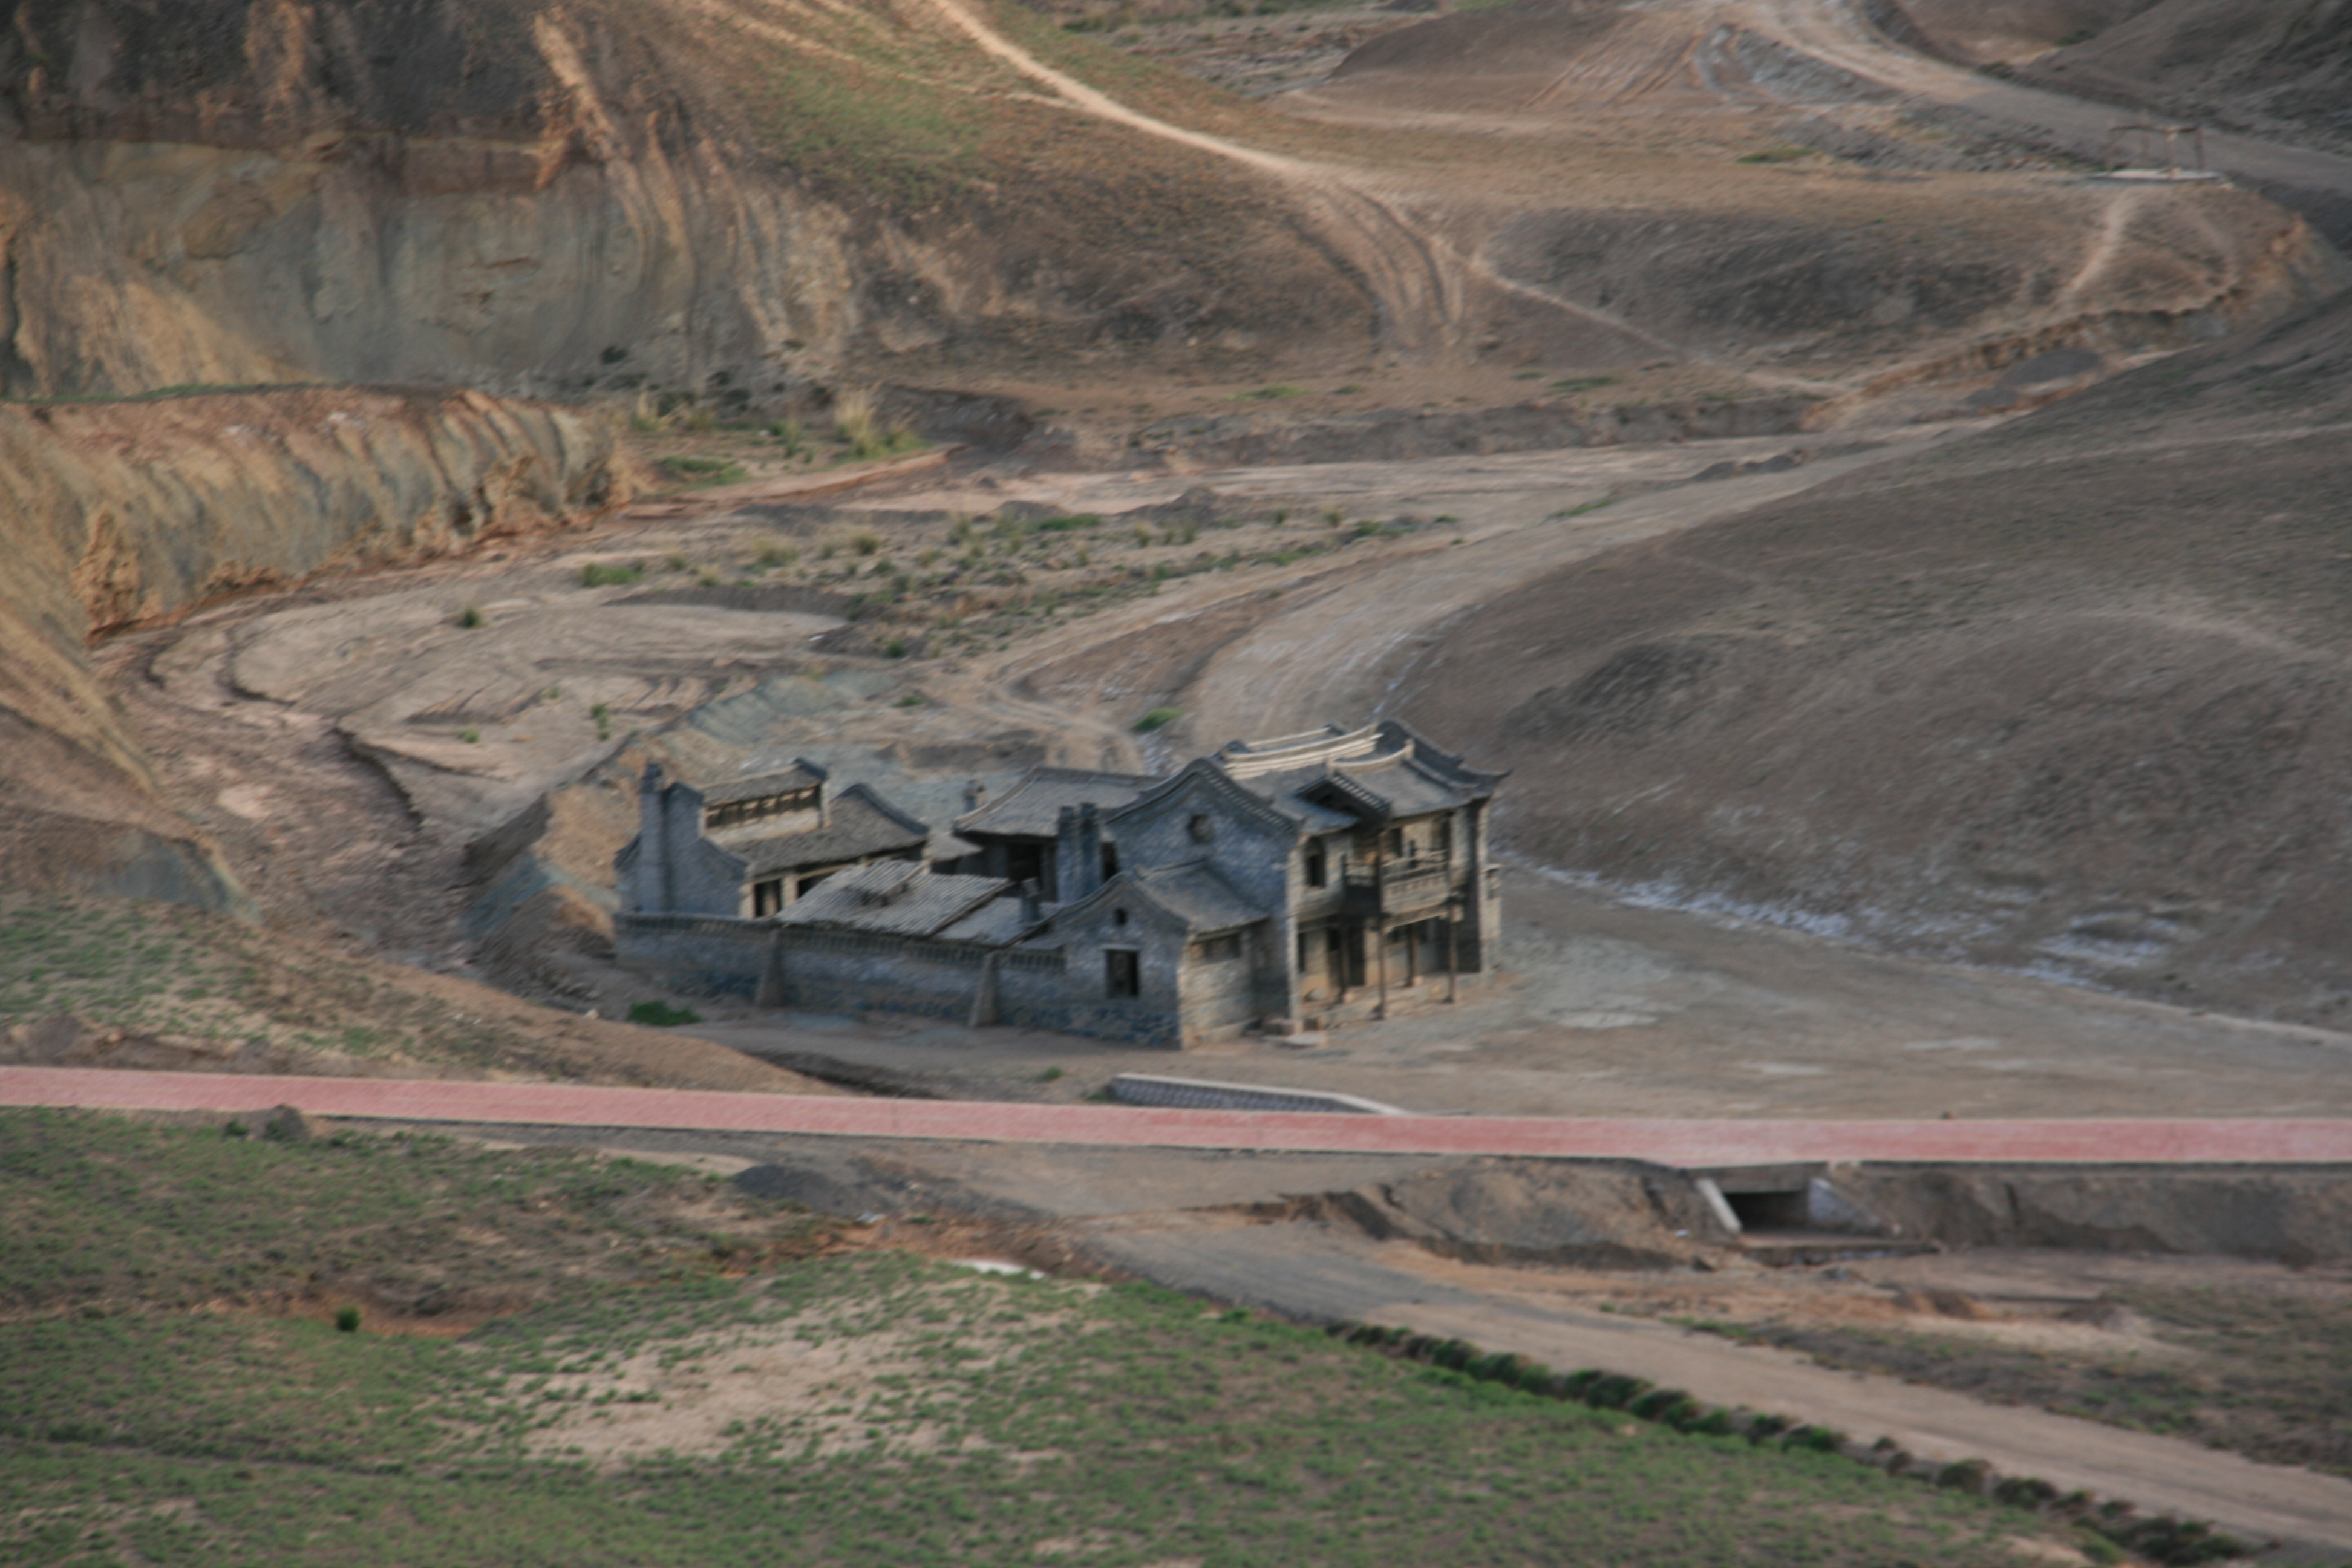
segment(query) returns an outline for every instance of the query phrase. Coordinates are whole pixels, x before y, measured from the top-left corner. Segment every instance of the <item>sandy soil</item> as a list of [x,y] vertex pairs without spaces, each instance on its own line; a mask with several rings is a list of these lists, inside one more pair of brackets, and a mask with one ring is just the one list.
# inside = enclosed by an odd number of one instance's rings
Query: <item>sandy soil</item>
[[873,1015],[861,1018],[720,1011],[692,1033],[789,1064],[848,1063],[950,1098],[1077,1100],[1125,1070],[1291,1086],[1361,1095],[1416,1112],[1600,1116],[1957,1117],[2189,1115],[2352,1115],[2352,1036],[2227,1019],[2033,979],[1877,955],[1786,929],[1638,907],[1589,888],[1515,868],[1507,882],[1507,975],[1490,994],[1339,1032],[1309,1049],[1245,1039],[1173,1055],[1049,1035]]

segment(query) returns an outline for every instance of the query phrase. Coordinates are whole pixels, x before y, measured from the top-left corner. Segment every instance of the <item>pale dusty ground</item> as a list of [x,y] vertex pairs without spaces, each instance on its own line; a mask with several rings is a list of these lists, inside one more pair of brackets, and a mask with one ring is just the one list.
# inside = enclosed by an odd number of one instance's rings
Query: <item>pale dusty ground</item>
[[1633,906],[1583,887],[1515,868],[1506,879],[1507,975],[1492,994],[1339,1031],[1304,1050],[1251,1038],[1176,1054],[1000,1027],[977,1030],[908,1017],[730,1016],[691,1031],[750,1052],[830,1058],[922,1079],[953,1097],[1072,1100],[1098,1089],[1117,1071],[1141,1071],[1342,1091],[1429,1113],[1769,1117],[2324,1116],[2352,1113],[2352,1037],[2216,1017],[2033,979],[1877,955],[1786,929]]

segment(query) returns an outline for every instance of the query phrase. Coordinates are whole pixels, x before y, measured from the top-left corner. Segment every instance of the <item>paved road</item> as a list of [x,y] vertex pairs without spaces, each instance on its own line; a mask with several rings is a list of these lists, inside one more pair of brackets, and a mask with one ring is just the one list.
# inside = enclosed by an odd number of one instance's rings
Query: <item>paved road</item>
[[1803,1121],[1370,1116],[843,1098],[568,1085],[163,1073],[82,1068],[0,1067],[0,1104],[239,1112],[290,1104],[321,1116],[433,1121],[671,1129],[1111,1146],[1635,1159],[1681,1168],[1790,1163],[1868,1161],[2008,1163],[2352,1163],[2352,1120]]

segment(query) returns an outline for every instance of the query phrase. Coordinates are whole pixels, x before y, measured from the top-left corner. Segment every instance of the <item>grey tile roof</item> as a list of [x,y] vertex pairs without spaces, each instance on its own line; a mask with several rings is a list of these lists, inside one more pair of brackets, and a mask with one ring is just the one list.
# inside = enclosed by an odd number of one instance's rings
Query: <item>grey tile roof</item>
[[775,917],[781,924],[798,927],[828,927],[908,936],[930,936],[954,925],[1006,891],[1010,885],[1000,879],[940,875],[917,863],[888,861],[847,868],[832,876]]
[[1040,766],[996,799],[955,820],[953,827],[957,834],[1042,837],[1054,837],[1057,832],[1060,808],[1093,803],[1105,814],[1129,804],[1158,780],[1150,775]]
[[782,869],[837,864],[866,857],[922,849],[931,837],[928,826],[892,806],[863,783],[835,794],[827,804],[825,822],[821,826],[800,832],[760,834],[758,825],[710,834],[711,840],[748,861],[749,876],[760,877]]
[[783,794],[817,785],[827,776],[824,770],[801,761],[791,767],[770,773],[706,784],[695,783],[689,784],[701,795],[706,805],[720,805],[740,800]]
[[1131,875],[1142,894],[1181,921],[1194,935],[1230,930],[1266,918],[1268,911],[1249,902],[1207,864],[1195,864],[1143,870]]
[[987,901],[935,933],[940,939],[1002,946],[1013,942],[1032,923],[1024,918],[1022,899],[1015,894],[1006,894]]
[[1330,726],[1322,731],[1270,741],[1231,742],[1212,759],[1234,781],[1312,832],[1338,831],[1362,819],[1348,805],[1351,800],[1371,819],[1412,816],[1459,806],[1487,795],[1502,776],[1469,768],[1391,720],[1351,732]]

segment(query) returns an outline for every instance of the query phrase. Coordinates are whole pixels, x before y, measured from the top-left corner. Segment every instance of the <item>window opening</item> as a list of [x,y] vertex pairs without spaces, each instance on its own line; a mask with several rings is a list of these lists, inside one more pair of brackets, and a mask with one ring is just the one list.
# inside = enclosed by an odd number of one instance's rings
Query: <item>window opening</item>
[[1140,992],[1139,954],[1135,950],[1111,949],[1105,952],[1107,994],[1113,998],[1139,998]]
[[779,913],[783,906],[783,880],[780,878],[755,882],[753,889],[753,918],[763,918]]
[[1319,844],[1314,844],[1307,850],[1305,861],[1305,873],[1307,885],[1311,888],[1320,889],[1328,886],[1328,862],[1325,848]]
[[1213,817],[1205,814],[1195,814],[1190,816],[1188,824],[1188,835],[1194,842],[1206,843],[1214,839],[1215,825]]

